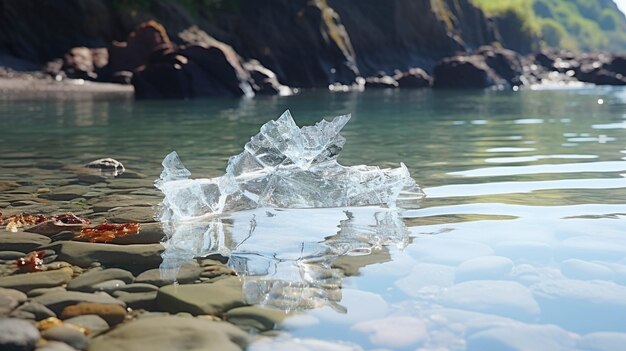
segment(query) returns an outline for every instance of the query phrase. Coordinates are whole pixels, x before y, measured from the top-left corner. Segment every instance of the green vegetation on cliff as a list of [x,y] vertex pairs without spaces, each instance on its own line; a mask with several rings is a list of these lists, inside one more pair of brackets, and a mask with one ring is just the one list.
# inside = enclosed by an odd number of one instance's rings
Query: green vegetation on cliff
[[522,22],[524,31],[530,33],[538,39],[543,47],[559,48],[575,50],[595,50],[626,51],[626,17],[619,10],[612,0],[570,0],[566,1],[558,0],[471,0],[474,4],[482,9],[490,16],[497,17],[507,17],[514,16]]

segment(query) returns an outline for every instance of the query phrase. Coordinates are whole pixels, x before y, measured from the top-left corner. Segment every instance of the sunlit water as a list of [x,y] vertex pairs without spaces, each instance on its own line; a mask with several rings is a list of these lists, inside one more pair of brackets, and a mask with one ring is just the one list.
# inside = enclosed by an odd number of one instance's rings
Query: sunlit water
[[[312,302],[281,325],[279,336],[251,346],[253,350],[428,350],[552,349],[621,350],[626,344],[626,90],[594,88],[564,91],[484,92],[398,91],[334,94],[324,92],[244,100],[162,101],[135,102],[130,100],[65,100],[29,101],[27,97],[0,99],[0,180],[17,180],[54,189],[56,169],[68,164],[80,164],[102,157],[113,157],[151,179],[158,177],[161,159],[174,148],[195,176],[210,177],[222,175],[229,156],[240,153],[242,145],[266,122],[290,108],[298,124],[310,124],[322,117],[350,113],[354,116],[342,133],[347,140],[340,162],[346,165],[364,164],[394,167],[403,161],[427,194],[420,207],[400,213],[401,231],[394,229],[392,238],[355,256],[333,256],[322,264],[329,271],[312,270],[328,289],[305,297]],[[295,210],[267,214],[265,220],[239,213],[240,233],[248,233],[251,218],[257,218],[256,234],[245,241],[249,251],[274,250],[288,258],[288,268],[282,278],[300,277],[303,270],[292,266],[307,248],[333,247],[351,225],[343,208],[331,213],[320,210],[303,215]],[[373,208],[353,213],[360,226],[372,228]],[[275,274],[283,260],[263,274]],[[6,197],[0,197],[0,207],[7,206]]]

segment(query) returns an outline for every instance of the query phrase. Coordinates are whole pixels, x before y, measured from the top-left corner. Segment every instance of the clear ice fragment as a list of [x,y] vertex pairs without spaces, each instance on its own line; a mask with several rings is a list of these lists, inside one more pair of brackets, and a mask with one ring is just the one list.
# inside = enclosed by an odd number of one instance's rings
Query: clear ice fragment
[[218,215],[223,213],[260,207],[305,208],[363,206],[380,204],[394,207],[401,193],[410,194],[403,198],[419,200],[423,194],[403,164],[397,169],[382,169],[378,167],[364,165],[348,167],[340,165],[336,160],[346,140],[339,133],[349,120],[351,115],[337,116],[331,122],[323,120],[312,126],[298,127],[287,110],[277,120],[269,122],[262,126],[259,133],[251,138],[241,153],[230,158],[224,176],[211,179],[189,179],[190,173],[184,166],[175,152],[170,153],[163,161],[164,169],[156,185],[165,195],[162,205],[161,221],[187,220],[208,215]]
[[167,237],[161,270],[162,278],[173,279],[181,265],[194,258],[218,253],[228,258],[228,265],[242,278],[244,295],[248,303],[271,306],[289,311],[328,306],[345,313],[345,307],[341,306],[343,271],[337,267],[347,263],[355,267],[389,260],[388,246],[404,247],[409,241],[408,232],[397,209],[412,207],[424,196],[404,165],[394,169],[384,169],[374,166],[342,166],[336,160],[346,140],[338,133],[350,119],[350,115],[335,117],[331,122],[323,120],[312,126],[298,127],[287,110],[281,117],[262,126],[260,132],[247,143],[241,153],[230,158],[225,175],[210,179],[193,179],[174,151],[163,160],[164,170],[155,184],[165,195],[161,207],[160,219]]

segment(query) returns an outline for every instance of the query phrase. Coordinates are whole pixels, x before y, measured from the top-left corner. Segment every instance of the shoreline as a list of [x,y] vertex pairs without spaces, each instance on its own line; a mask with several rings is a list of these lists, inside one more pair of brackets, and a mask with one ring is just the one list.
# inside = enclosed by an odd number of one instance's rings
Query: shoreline
[[35,98],[89,98],[134,98],[134,87],[130,85],[100,82],[94,82],[81,79],[70,79],[56,80],[49,76],[41,72],[30,72],[0,71],[0,98],[8,98],[17,100]]

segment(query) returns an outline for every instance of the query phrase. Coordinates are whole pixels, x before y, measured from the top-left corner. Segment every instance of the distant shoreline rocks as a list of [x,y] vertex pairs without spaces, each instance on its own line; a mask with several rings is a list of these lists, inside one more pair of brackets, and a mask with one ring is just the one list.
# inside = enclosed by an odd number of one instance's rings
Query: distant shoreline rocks
[[[138,25],[124,42],[113,41],[111,49],[79,47],[72,48],[64,57],[47,63],[41,72],[22,73],[0,68],[0,89],[4,91],[60,91],[71,94],[79,91],[129,94],[133,92],[136,99],[223,97],[252,97],[256,95],[290,95],[301,90],[296,81],[280,82],[277,74],[255,59],[246,60],[231,46],[214,38],[195,26],[179,32],[178,45],[170,39],[164,26],[151,20]],[[438,89],[516,89],[546,84],[562,84],[626,85],[626,55],[614,55],[606,53],[578,53],[567,51],[543,51],[528,55],[495,46],[482,46],[472,52],[461,52],[443,58],[434,64],[432,73],[416,66],[407,70],[396,69],[392,72],[380,71],[376,75],[368,77],[355,76],[339,78],[328,86],[329,91],[344,91],[370,89],[415,89],[432,87]],[[353,59],[344,57],[347,63]]]

